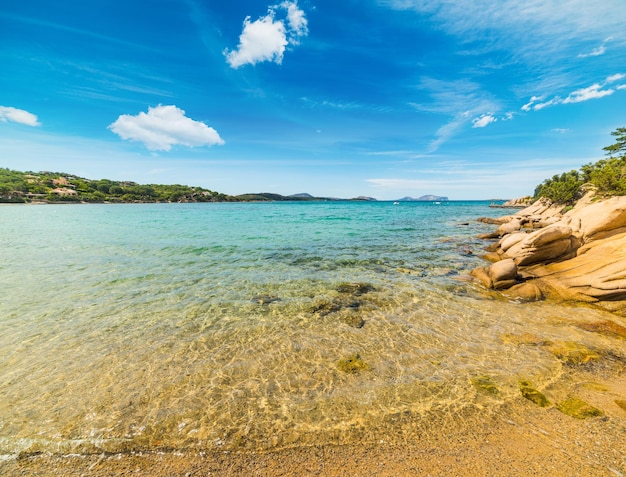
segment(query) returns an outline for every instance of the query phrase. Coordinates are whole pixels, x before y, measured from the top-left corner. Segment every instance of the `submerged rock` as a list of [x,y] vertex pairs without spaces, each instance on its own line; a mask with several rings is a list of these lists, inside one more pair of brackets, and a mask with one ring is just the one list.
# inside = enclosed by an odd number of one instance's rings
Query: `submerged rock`
[[569,365],[579,365],[588,363],[588,362],[600,359],[600,355],[594,351],[579,343],[573,342],[556,342],[546,348],[562,362]]
[[339,360],[337,363],[337,368],[341,371],[352,374],[357,374],[362,371],[371,370],[370,366],[365,362],[363,361],[358,353],[355,353]]
[[524,333],[520,335],[512,334],[506,334],[502,335],[502,339],[505,343],[509,343],[518,345],[541,346],[545,346],[553,344],[552,341],[544,339],[530,333]]
[[489,394],[495,395],[499,394],[500,391],[496,384],[492,378],[488,376],[479,376],[471,379],[471,382],[476,388]]
[[357,309],[361,306],[361,302],[353,300],[342,298],[337,298],[328,301],[324,301],[315,305],[311,309],[311,313],[317,313],[321,316],[325,316],[329,314],[338,312],[344,309]]
[[580,399],[573,397],[557,404],[557,408],[563,413],[572,417],[579,419],[583,419],[593,417],[602,416],[603,412]]
[[576,325],[578,327],[584,330],[621,338],[626,339],[626,327],[620,325],[610,320],[605,320],[589,323],[580,323]]
[[355,314],[347,314],[341,318],[341,321],[349,326],[356,328],[361,328],[364,326],[365,322],[363,318],[359,315]]
[[365,283],[357,282],[353,282],[351,283],[342,283],[337,286],[336,290],[340,293],[345,294],[349,294],[355,296],[360,296],[367,293],[372,292],[377,290],[373,285]]
[[270,295],[257,295],[252,298],[251,301],[258,304],[263,305],[267,305],[276,302],[280,301],[282,300],[278,297]]

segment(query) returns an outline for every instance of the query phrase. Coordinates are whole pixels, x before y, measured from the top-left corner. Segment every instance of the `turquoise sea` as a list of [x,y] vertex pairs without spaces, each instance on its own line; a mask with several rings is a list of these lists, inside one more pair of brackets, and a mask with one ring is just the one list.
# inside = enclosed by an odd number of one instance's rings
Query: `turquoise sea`
[[[493,228],[475,221],[476,217],[503,215],[512,211],[488,208],[489,202],[399,203],[382,202],[298,202],[290,203],[254,203],[0,206],[0,455],[6,458],[22,453],[49,452],[57,454],[159,450],[258,450],[310,444],[401,441],[423,431],[420,423],[442,416],[462,416],[467,409],[494,410],[519,394],[518,381],[523,378],[540,385],[559,378],[562,364],[539,346],[520,349],[502,336],[531,332],[547,338],[562,334],[564,320],[601,318],[604,312],[547,303],[517,304],[486,293],[466,278],[468,271],[484,263],[478,256],[486,244],[473,237]],[[485,376],[501,390],[497,395],[483,392],[474,383]],[[579,333],[578,340],[604,339]]]

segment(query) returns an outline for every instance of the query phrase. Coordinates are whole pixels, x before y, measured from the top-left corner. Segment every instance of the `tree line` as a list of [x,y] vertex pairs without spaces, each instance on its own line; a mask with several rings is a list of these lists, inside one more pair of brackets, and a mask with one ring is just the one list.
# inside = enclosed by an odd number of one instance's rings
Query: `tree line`
[[47,202],[212,202],[235,201],[235,197],[230,196],[203,188],[175,184],[171,185],[155,184],[144,185],[128,181],[115,181],[107,179],[91,180],[69,174],[50,172],[22,172],[0,167],[0,202],[11,202],[18,203],[42,201]]
[[606,196],[626,195],[626,127],[620,127],[610,134],[616,138],[616,143],[603,148],[608,158],[582,166],[579,170],[574,170],[553,176],[537,186],[534,192],[535,199],[545,197],[557,203],[572,204],[581,198],[586,188],[590,186],[594,187],[599,195]]

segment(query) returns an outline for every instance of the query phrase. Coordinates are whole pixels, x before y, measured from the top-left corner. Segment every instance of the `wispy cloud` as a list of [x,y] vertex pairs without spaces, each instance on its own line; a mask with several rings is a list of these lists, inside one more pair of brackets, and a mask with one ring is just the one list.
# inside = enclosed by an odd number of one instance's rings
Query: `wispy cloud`
[[581,58],[591,57],[600,56],[606,53],[606,49],[605,45],[602,45],[594,49],[589,53],[585,54],[579,54],[578,57]]
[[19,109],[12,107],[0,106],[0,122],[13,122],[30,126],[40,126],[37,116],[25,110]]
[[[308,34],[308,23],[304,11],[298,7],[297,1],[285,1],[277,5],[270,6],[266,15],[252,22],[249,16],[245,18],[237,49],[224,51],[228,64],[235,69],[248,64],[254,64],[267,61],[281,64],[287,46],[294,46],[300,44],[300,39]],[[283,14],[285,18],[277,18],[279,14]]]
[[468,43],[480,41],[484,47],[509,50],[529,61],[554,62],[555,56],[564,57],[570,56],[572,44],[583,44],[613,37],[623,37],[623,26],[626,22],[626,11],[621,0],[607,0],[591,3],[587,0],[570,0],[566,2],[558,0],[529,0],[522,2],[518,0],[379,0],[380,4],[398,10],[412,10],[431,17],[446,32],[457,36]]
[[466,124],[473,123],[474,127],[483,127],[497,120],[494,112],[501,109],[499,101],[483,89],[478,83],[468,80],[445,81],[432,78],[423,78],[419,86],[420,90],[427,93],[430,100],[419,103],[408,103],[417,110],[449,116],[448,122],[439,127],[435,134],[435,139],[429,144],[429,152],[434,152],[443,144],[457,134]]
[[595,48],[590,52],[588,53],[582,53],[578,55],[579,58],[583,58],[600,56],[605,54],[607,50],[606,45],[612,38],[613,37],[609,37],[599,46]]
[[528,103],[524,104],[521,108],[523,111],[540,110],[550,106],[561,104],[566,104],[577,103],[612,95],[617,90],[623,89],[621,85],[614,88],[608,86],[611,84],[626,78],[625,74],[618,73],[607,77],[602,83],[595,83],[590,86],[578,89],[570,93],[565,97],[556,96],[546,101],[544,96],[533,96]]
[[216,131],[202,122],[193,120],[185,116],[185,111],[173,105],[166,106],[160,105],[154,108],[150,107],[147,113],[142,112],[135,116],[129,115],[122,115],[112,124],[108,128],[123,139],[142,142],[150,151],[162,150],[169,151],[173,145],[183,145],[188,147],[221,145],[225,143]]

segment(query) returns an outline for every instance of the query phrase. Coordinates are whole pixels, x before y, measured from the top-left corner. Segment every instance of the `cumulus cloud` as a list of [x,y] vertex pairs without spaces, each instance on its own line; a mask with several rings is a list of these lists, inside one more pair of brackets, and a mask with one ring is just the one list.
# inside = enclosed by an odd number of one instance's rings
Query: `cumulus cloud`
[[479,117],[475,118],[472,120],[473,126],[473,128],[481,128],[485,127],[490,124],[497,121],[497,118],[495,117],[490,113],[486,114],[484,114]]
[[160,105],[156,107],[150,107],[147,113],[142,112],[135,116],[129,115],[122,115],[112,124],[108,128],[123,139],[142,142],[150,150],[160,150],[169,151],[173,145],[183,145],[188,147],[221,145],[225,143],[215,129],[202,122],[193,120],[185,116],[185,111],[173,105]]
[[13,122],[30,126],[39,126],[40,124],[37,116],[29,112],[24,110],[11,107],[0,106],[0,122]]
[[239,38],[239,44],[236,50],[229,51],[227,48],[224,52],[228,64],[235,69],[247,64],[254,64],[267,61],[281,64],[287,46],[294,46],[299,44],[300,38],[308,34],[308,22],[305,16],[305,12],[299,8],[296,1],[285,1],[280,4],[269,7],[267,15],[252,22],[248,16],[244,19],[243,30]]

